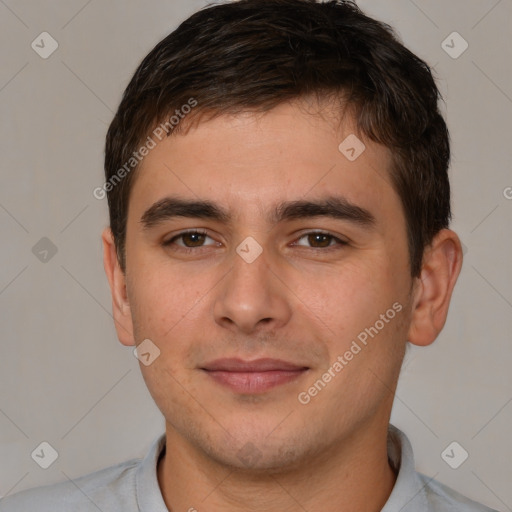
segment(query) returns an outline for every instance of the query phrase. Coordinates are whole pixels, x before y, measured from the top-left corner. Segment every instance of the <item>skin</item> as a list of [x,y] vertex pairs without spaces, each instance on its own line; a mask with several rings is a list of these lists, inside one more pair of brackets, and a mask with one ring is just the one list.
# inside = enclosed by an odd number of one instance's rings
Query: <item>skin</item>
[[[386,437],[394,394],[407,342],[424,346],[433,342],[445,324],[450,298],[463,261],[460,240],[452,230],[441,230],[426,250],[420,279],[410,278],[405,219],[401,204],[388,176],[391,155],[387,148],[362,138],[367,149],[352,163],[337,149],[341,141],[356,131],[349,114],[339,122],[334,115],[319,115],[298,102],[284,104],[264,114],[223,115],[163,141],[144,158],[131,194],[127,221],[126,274],[120,270],[110,229],[103,231],[104,263],[112,294],[113,310],[119,341],[129,347],[149,338],[161,352],[151,365],[139,364],[149,390],[166,421],[166,453],[156,469],[164,500],[169,510],[248,511],[333,510],[333,503],[343,503],[344,511],[380,511],[390,494],[397,477],[387,462]],[[239,394],[217,383],[200,368],[209,361],[222,357],[237,357],[247,360],[270,356],[310,368],[297,379],[259,394]],[[376,226],[369,230],[347,220],[318,217],[271,223],[266,216],[276,202],[303,199],[317,200],[336,192],[375,215]],[[208,219],[176,217],[144,230],[140,220],[147,208],[170,194],[186,199],[209,199],[233,214],[230,224]],[[298,401],[298,394],[309,389],[348,349],[359,333],[371,326],[397,301],[404,308],[305,406]],[[235,250],[250,235],[264,250],[254,262],[248,264]],[[208,231],[201,243],[182,237],[166,248],[162,244],[183,231],[196,228]],[[348,242],[340,246],[333,237],[319,240],[304,235],[321,230]],[[241,460],[239,451],[245,448],[258,456]],[[182,252],[187,242],[193,252]]]

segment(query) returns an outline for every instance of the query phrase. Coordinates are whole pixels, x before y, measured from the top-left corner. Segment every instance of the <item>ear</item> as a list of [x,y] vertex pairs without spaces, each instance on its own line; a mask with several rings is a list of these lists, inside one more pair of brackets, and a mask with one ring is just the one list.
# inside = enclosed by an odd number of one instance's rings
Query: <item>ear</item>
[[453,290],[461,269],[463,257],[461,243],[456,233],[448,229],[442,229],[434,238],[431,244],[426,248],[424,253],[421,274],[414,284],[414,297],[408,339],[410,343],[421,346],[429,345],[435,340],[445,324]]
[[120,266],[118,261],[116,249],[112,232],[110,228],[105,228],[102,234],[104,266],[111,290],[113,317],[119,341],[124,345],[128,346],[135,345],[133,333],[133,326],[129,301],[127,296],[126,287],[125,275]]

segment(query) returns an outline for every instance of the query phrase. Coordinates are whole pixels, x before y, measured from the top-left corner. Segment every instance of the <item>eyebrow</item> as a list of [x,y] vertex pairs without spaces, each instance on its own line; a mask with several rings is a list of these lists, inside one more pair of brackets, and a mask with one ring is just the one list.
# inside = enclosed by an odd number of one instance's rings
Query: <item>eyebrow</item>
[[[268,218],[270,223],[317,217],[328,217],[348,221],[367,229],[373,229],[376,225],[376,218],[370,211],[351,202],[343,196],[330,196],[317,200],[299,200],[283,202],[275,205]],[[232,221],[232,215],[221,206],[208,200],[191,200],[175,197],[165,197],[152,205],[143,214],[140,221],[143,225],[143,229],[148,230],[159,224],[177,217],[197,218],[213,220],[228,224]]]

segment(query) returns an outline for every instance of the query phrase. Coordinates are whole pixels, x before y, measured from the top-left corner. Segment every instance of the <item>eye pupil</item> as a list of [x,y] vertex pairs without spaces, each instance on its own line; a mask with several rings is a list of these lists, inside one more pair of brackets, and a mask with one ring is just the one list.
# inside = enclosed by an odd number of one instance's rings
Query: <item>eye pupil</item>
[[315,245],[315,243],[319,243],[321,247],[325,247],[329,246],[330,242],[330,235],[328,235],[320,233],[309,234],[309,241],[311,245]]
[[[193,247],[200,246],[204,241],[205,235],[201,233],[196,233],[192,232],[194,233],[186,233],[182,235],[183,239],[184,242],[187,247]],[[187,243],[187,239],[192,241],[192,245],[191,245]]]

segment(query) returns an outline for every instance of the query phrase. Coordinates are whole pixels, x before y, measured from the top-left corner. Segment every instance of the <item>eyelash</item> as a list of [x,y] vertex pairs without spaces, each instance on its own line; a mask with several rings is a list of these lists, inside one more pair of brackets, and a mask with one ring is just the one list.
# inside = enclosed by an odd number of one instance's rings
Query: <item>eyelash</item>
[[[332,239],[330,240],[336,241],[336,245],[328,245],[326,248],[306,247],[313,250],[325,252],[348,245],[348,242],[345,241],[328,232],[320,231],[308,231],[310,232],[303,233],[296,241],[300,240],[307,236],[320,234]],[[197,229],[182,232],[161,244],[165,247],[169,247],[173,245],[175,241],[189,234],[193,235],[196,234],[206,236],[210,238],[207,232]],[[205,247],[205,246],[192,247],[178,246],[180,252],[190,253]]]

